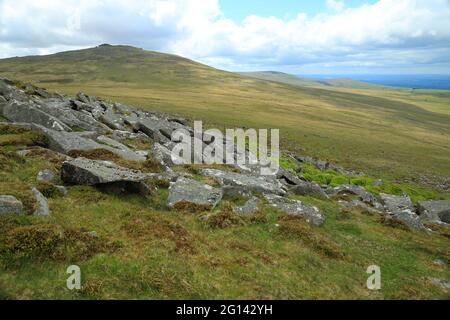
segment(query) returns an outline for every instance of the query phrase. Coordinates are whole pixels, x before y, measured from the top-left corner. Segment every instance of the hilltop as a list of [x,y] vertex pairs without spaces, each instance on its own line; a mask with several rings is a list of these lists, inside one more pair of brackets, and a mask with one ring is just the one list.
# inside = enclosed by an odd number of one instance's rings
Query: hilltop
[[75,94],[82,89],[92,95],[146,108],[181,114],[186,117],[204,120],[208,125],[220,128],[231,127],[280,128],[283,148],[330,161],[372,175],[437,187],[444,186],[450,175],[449,161],[450,157],[450,94],[440,91],[410,91],[374,87],[356,88],[336,84],[315,86],[286,84],[279,81],[257,79],[239,74],[223,71],[177,56],[148,51],[132,47],[103,45],[99,47],[44,56],[25,57],[0,60],[0,76],[31,82],[67,94]]

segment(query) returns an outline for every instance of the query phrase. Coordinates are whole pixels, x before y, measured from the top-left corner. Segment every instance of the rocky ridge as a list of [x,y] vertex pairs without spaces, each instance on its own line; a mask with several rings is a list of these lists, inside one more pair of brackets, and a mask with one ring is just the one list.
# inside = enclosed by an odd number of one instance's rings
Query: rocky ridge
[[[59,174],[63,182],[68,185],[88,185],[115,192],[131,192],[149,196],[156,187],[155,181],[163,182],[170,189],[166,207],[173,210],[189,207],[199,211],[213,210],[229,192],[247,199],[244,206],[233,208],[236,214],[255,213],[262,202],[289,215],[302,217],[315,227],[323,224],[326,218],[323,212],[318,208],[290,198],[291,195],[306,195],[322,199],[334,199],[345,209],[360,209],[372,214],[378,214],[398,221],[413,229],[426,230],[424,222],[445,225],[450,223],[450,200],[440,201],[424,201],[415,206],[408,195],[399,196],[382,194],[377,196],[358,186],[346,185],[331,188],[308,181],[300,174],[282,169],[274,176],[263,176],[258,173],[259,165],[226,167],[220,168],[203,168],[195,174],[214,181],[214,185],[198,180],[194,175],[174,170],[174,160],[171,155],[172,144],[171,135],[176,129],[183,129],[193,137],[193,130],[187,119],[154,111],[146,111],[118,103],[111,103],[96,97],[91,97],[81,92],[74,97],[49,92],[41,88],[0,78],[0,115],[10,124],[28,128],[46,137],[46,148],[63,155],[66,159]],[[154,158],[164,170],[158,173],[148,173],[127,167],[115,162],[89,159],[76,155],[81,151],[86,152],[98,150],[106,151],[125,161],[144,162]],[[0,214],[11,213],[20,214],[23,210],[22,202],[8,195],[0,195]],[[358,175],[358,173],[334,165],[327,162],[302,156],[294,156],[297,163],[309,162],[321,170],[331,169],[346,174]],[[37,189],[32,188],[38,204],[37,215],[48,215],[51,211],[45,198]],[[152,142],[151,150],[140,150],[128,142],[138,140]],[[52,172],[41,172],[36,179],[53,183]],[[62,193],[66,192],[64,186],[56,186]],[[203,149],[208,145],[203,142]],[[236,159],[238,151],[234,150]]]

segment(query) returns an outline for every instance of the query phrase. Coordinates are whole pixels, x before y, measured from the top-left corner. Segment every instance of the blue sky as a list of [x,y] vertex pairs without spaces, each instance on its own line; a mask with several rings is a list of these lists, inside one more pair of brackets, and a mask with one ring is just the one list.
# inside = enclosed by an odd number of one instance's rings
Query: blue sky
[[0,0],[0,58],[51,53],[95,46],[103,43],[131,45],[145,49],[177,54],[219,68],[232,71],[249,71],[272,70],[298,74],[450,74],[450,0],[217,0],[44,0]]
[[[246,17],[250,15],[271,16],[286,19],[293,18],[300,12],[305,13],[311,16],[330,11],[326,4],[326,0],[280,0],[276,1],[270,0],[220,0],[220,5],[225,16],[238,23],[242,21]],[[345,3],[347,7],[357,7],[366,4],[372,4],[378,1],[376,0],[347,0]]]

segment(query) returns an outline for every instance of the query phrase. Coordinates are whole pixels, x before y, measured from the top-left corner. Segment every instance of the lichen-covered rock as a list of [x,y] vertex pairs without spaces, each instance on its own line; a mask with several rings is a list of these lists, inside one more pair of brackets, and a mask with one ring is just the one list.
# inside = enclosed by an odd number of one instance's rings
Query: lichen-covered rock
[[261,202],[261,200],[259,198],[253,197],[247,201],[243,206],[237,206],[233,207],[233,211],[237,214],[246,215],[254,213],[258,211],[258,206]]
[[48,114],[42,110],[36,105],[29,102],[25,103],[14,101],[8,104],[2,108],[3,117],[13,122],[32,123],[42,125],[43,127],[57,131],[72,131],[71,128],[56,118]]
[[232,172],[228,172],[215,169],[205,169],[200,171],[203,175],[215,178],[223,185],[242,186],[253,192],[260,193],[268,193],[282,195],[286,194],[282,184],[273,176],[266,176],[250,174],[243,174]]
[[415,209],[413,204],[409,196],[405,194],[402,196],[391,195],[381,193],[383,194],[380,194],[381,201],[385,208],[388,213],[394,214],[400,212],[405,212],[411,214],[413,214]]
[[417,208],[418,213],[422,220],[432,222],[442,222],[450,224],[450,200],[443,200],[439,201],[423,201],[418,203]]
[[323,213],[316,207],[305,204],[301,201],[290,199],[276,195],[272,194],[265,194],[264,196],[267,200],[270,205],[284,212],[289,215],[302,217],[309,223],[313,226],[319,226],[323,224],[325,220]]
[[50,214],[48,203],[47,199],[42,194],[37,188],[33,187],[32,189],[32,193],[33,193],[36,200],[37,206],[37,208],[33,214],[35,215],[42,216],[49,216]]
[[47,169],[40,171],[36,177],[37,181],[44,181],[49,182],[51,183],[55,181],[55,174],[50,170]]
[[222,198],[222,190],[188,178],[180,177],[177,181],[170,186],[169,192],[169,196],[167,200],[167,207],[171,209],[181,209],[189,207],[195,211],[209,210],[215,208]]
[[289,191],[297,195],[308,196],[310,196],[322,199],[326,199],[330,198],[328,196],[322,188],[317,184],[312,182],[300,181],[298,184],[290,188]]
[[0,215],[3,214],[8,214],[12,213],[17,214],[21,214],[23,211],[23,204],[13,196],[9,195],[0,195]]
[[61,178],[65,183],[79,185],[86,185],[103,187],[111,191],[118,192],[140,193],[146,195],[152,192],[144,181],[150,176],[139,171],[121,167],[111,162],[105,161],[91,160],[83,158],[77,158],[63,163],[61,171]]

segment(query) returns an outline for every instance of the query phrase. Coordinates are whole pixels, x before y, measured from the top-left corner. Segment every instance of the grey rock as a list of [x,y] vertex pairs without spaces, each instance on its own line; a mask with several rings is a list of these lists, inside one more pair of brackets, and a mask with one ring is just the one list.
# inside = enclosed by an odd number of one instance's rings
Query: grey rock
[[269,193],[281,195],[285,195],[286,193],[283,188],[283,185],[273,176],[251,175],[240,174],[240,173],[229,172],[213,169],[205,169],[201,170],[201,174],[207,176],[216,178],[222,185],[242,186],[253,192],[260,193]]
[[272,194],[265,194],[264,197],[268,200],[268,204],[284,212],[289,215],[302,217],[309,223],[313,226],[320,226],[325,222],[325,218],[321,211],[316,207],[305,204],[301,201],[289,199],[287,198]]
[[261,202],[262,201],[258,198],[254,197],[250,199],[242,206],[237,206],[233,207],[233,211],[238,214],[245,215],[252,214],[258,211],[258,206]]
[[400,221],[407,225],[410,229],[422,230],[423,231],[428,231],[423,224],[419,216],[414,213],[411,213],[407,211],[402,211],[400,212],[396,212],[392,214],[392,218],[396,220]]
[[444,289],[449,290],[450,288],[450,281],[442,279],[434,278],[430,278],[430,280],[433,284],[438,286]]
[[363,202],[359,200],[354,200],[348,201],[340,200],[339,199],[338,204],[345,208],[350,210],[354,209],[359,210],[365,213],[370,214],[382,214],[385,212],[376,209]]
[[67,191],[66,187],[62,186],[55,186],[58,191],[60,194],[60,195],[64,196],[67,195],[68,191]]
[[437,259],[433,261],[433,264],[440,267],[444,267],[448,265],[447,264],[444,260],[438,259]]
[[33,212],[34,215],[43,216],[49,216],[50,214],[48,203],[47,199],[43,196],[41,192],[34,187],[32,189],[32,193],[34,194],[38,207],[34,213]]
[[169,196],[167,202],[167,207],[171,209],[179,203],[187,203],[195,205],[203,206],[207,209],[214,209],[222,198],[222,193],[221,189],[218,189],[191,179],[179,177],[176,182],[172,184],[169,190]]
[[411,214],[415,213],[414,212],[414,206],[409,196],[405,194],[402,196],[391,195],[381,193],[383,194],[380,194],[381,201],[385,208],[387,212],[393,214],[401,212],[405,212]]
[[378,207],[378,202],[374,195],[366,190],[358,186],[350,185],[340,185],[328,191],[331,196],[337,198],[348,195],[352,195],[356,196],[362,201],[375,207]]
[[383,186],[384,183],[383,180],[379,179],[375,181],[372,186],[374,187],[378,187]]
[[143,161],[143,157],[137,154],[125,146],[121,149],[110,146],[106,144],[101,144],[73,132],[60,132],[48,129],[38,125],[33,125],[33,129],[44,134],[47,137],[50,149],[61,153],[68,154],[72,151],[84,150],[84,151],[88,150],[105,149],[125,159],[130,160]]
[[157,142],[152,146],[150,153],[154,159],[155,159],[162,165],[167,167],[171,167],[175,165],[176,163],[181,164],[179,163],[184,163],[183,159],[180,158],[175,155],[172,155],[172,152],[166,147]]
[[125,159],[139,161],[144,161],[146,160],[146,156],[142,156],[142,155],[135,152],[126,146],[117,141],[105,136],[99,136],[96,140],[100,143],[104,145],[108,146],[108,150],[112,151],[120,156]]
[[49,182],[51,183],[55,181],[55,174],[50,170],[47,169],[40,171],[37,176],[37,181],[44,181]]
[[83,158],[78,158],[63,163],[61,171],[61,175],[62,179],[65,183],[79,185],[86,185],[102,187],[105,190],[120,193],[124,192],[135,193],[139,193],[147,196],[151,191],[150,187],[144,182],[150,176],[139,171],[121,167],[111,162],[105,161],[91,160]]
[[442,200],[440,201],[423,201],[418,203],[417,208],[418,213],[422,219],[425,221],[450,223],[450,200]]
[[0,195],[0,215],[3,214],[10,214],[8,213],[21,214],[23,211],[23,204],[13,196],[9,195]]
[[18,122],[38,124],[43,126],[43,127],[57,131],[71,131],[71,128],[60,121],[56,118],[46,113],[37,106],[30,103],[24,103],[13,101],[3,107],[3,116],[10,121],[14,122]]
[[140,130],[150,137],[156,142],[163,144],[168,143],[171,141],[173,131],[178,130],[176,129],[185,128],[181,124],[173,122],[168,121],[163,119],[159,119],[155,117],[147,117],[144,119],[139,120],[138,125]]
[[277,174],[277,179],[281,180],[281,182],[288,186],[298,185],[302,185],[304,181],[304,180],[301,179],[294,174],[285,169],[281,168],[280,168]]
[[329,198],[327,194],[325,192],[318,184],[311,182],[301,181],[301,182],[294,186],[289,189],[289,191],[297,195],[307,196],[311,196],[322,199],[327,199]]
[[233,198],[239,197],[250,198],[252,197],[252,192],[246,188],[242,186],[236,186],[228,185],[222,187],[223,195],[224,197]]
[[80,101],[87,104],[91,103],[91,100],[89,96],[83,92],[79,92],[78,94],[77,92],[76,99],[77,97],[78,101]]

